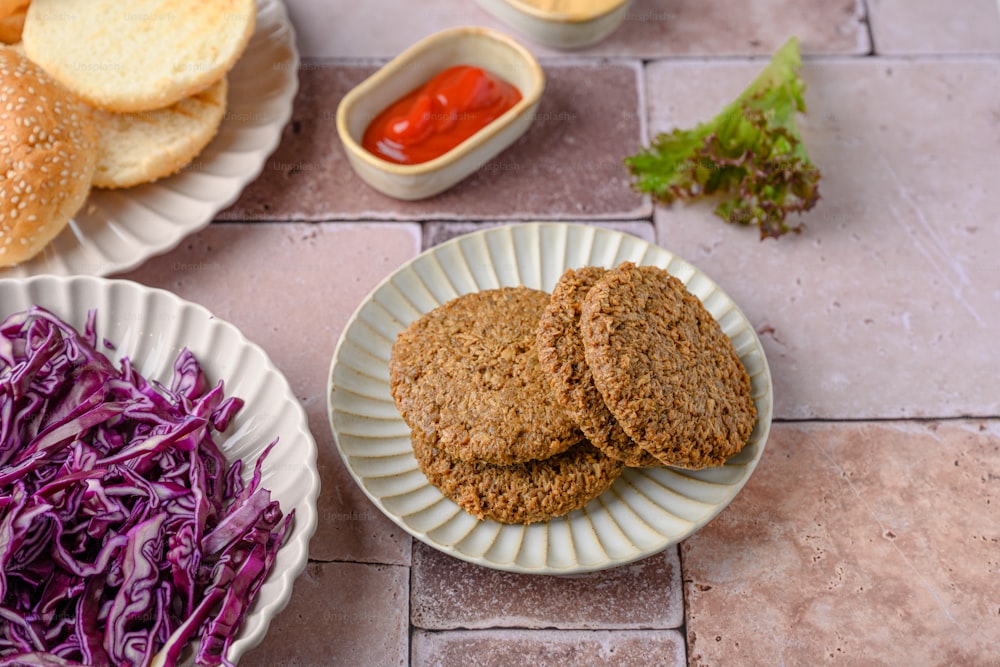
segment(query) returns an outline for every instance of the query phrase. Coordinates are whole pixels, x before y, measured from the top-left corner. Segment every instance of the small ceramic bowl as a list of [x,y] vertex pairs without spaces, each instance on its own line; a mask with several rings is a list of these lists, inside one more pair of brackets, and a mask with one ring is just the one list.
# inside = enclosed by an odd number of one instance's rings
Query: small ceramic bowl
[[[544,74],[536,59],[528,50],[506,35],[490,29],[478,27],[460,27],[439,32],[413,45],[349,92],[342,100],[337,111],[337,130],[352,167],[364,181],[384,194],[403,200],[423,199],[439,193],[470,175],[520,137],[531,124],[544,87]],[[522,98],[514,107],[448,152],[427,162],[410,165],[401,165],[382,159],[362,147],[361,142],[366,127],[384,109],[446,68],[461,64],[481,67],[513,84],[521,92]]]
[[548,11],[523,0],[477,0],[480,6],[522,34],[539,43],[558,49],[575,49],[587,47],[604,39],[623,23],[631,0],[610,0],[597,10],[568,12]]

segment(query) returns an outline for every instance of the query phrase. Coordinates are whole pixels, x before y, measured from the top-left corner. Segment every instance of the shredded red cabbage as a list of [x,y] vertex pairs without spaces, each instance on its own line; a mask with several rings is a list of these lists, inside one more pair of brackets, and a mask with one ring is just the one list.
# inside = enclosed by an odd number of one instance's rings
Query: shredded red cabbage
[[170,388],[142,378],[126,357],[117,368],[97,347],[96,314],[91,310],[82,334],[39,306],[9,316],[0,326],[0,665],[148,665],[156,655],[172,666],[191,639],[201,640],[195,659],[199,665],[230,665],[225,655],[275,558],[294,512],[284,517],[278,504],[260,484],[262,463],[274,442],[259,456],[249,485],[242,484],[241,460],[229,465],[211,436],[224,430],[243,402],[223,395],[223,382],[212,387],[193,354],[186,348],[177,358]]

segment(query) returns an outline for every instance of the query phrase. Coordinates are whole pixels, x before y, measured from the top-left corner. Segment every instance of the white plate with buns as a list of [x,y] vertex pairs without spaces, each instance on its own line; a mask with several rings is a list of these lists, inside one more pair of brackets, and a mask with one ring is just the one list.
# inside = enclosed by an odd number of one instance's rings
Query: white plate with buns
[[[772,384],[765,353],[749,319],[713,281],[684,259],[634,236],[586,224],[530,223],[493,228],[458,237],[428,250],[399,268],[370,293],[351,317],[334,352],[329,377],[329,417],[338,449],[353,479],[380,510],[415,538],[457,558],[497,569],[524,573],[563,574],[600,570],[648,557],[688,537],[724,509],[749,479],[765,448],[772,416]],[[723,465],[694,471],[671,467],[627,468],[609,489],[580,508],[548,521],[528,524],[504,524],[488,519],[478,520],[430,484],[418,466],[411,444],[409,427],[398,412],[390,391],[388,366],[395,338],[415,319],[455,297],[482,290],[522,285],[550,292],[565,269],[593,265],[611,268],[625,261],[660,266],[676,277],[699,299],[731,341],[748,374],[757,420],[746,446]]]
[[228,98],[218,131],[208,145],[178,172],[149,183],[115,189],[93,188],[84,204],[64,229],[33,258],[0,270],[0,278],[33,276],[39,274],[104,276],[130,270],[152,256],[171,250],[188,235],[208,225],[218,212],[233,203],[247,185],[259,175],[276,146],[291,115],[293,100],[298,88],[299,55],[296,49],[294,30],[282,0],[257,0],[254,30],[240,58],[228,72]]

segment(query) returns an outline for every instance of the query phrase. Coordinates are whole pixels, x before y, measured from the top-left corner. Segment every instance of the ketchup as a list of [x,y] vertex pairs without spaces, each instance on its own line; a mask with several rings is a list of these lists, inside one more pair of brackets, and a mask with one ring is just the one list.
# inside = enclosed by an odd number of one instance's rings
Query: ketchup
[[424,85],[412,91],[383,110],[366,129],[362,141],[362,147],[381,158],[399,164],[417,164],[439,157],[495,120],[521,100],[522,96],[516,87],[480,68],[466,65],[458,65],[443,70]]

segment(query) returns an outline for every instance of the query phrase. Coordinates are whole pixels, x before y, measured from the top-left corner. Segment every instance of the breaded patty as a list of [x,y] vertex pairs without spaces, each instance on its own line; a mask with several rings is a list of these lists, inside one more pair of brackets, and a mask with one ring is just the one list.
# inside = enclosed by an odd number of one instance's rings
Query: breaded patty
[[633,467],[659,466],[660,461],[633,441],[620,426],[594,384],[592,374],[586,362],[583,341],[580,334],[580,313],[583,300],[589,291],[606,272],[603,267],[590,266],[565,271],[553,290],[551,299],[540,320],[537,337],[539,359],[555,397],[579,426],[589,441],[609,456]]
[[744,446],[757,420],[748,376],[729,338],[695,296],[677,279],[658,267],[638,266],[628,262],[606,273],[587,294],[581,310],[581,331],[587,362],[603,400],[628,435],[665,464],[694,469],[723,464]]
[[403,418],[412,429],[419,429],[452,459],[505,465],[546,458],[560,453],[584,439],[580,431],[553,396],[539,364],[535,341],[539,317],[549,301],[548,293],[524,287],[487,290],[460,296],[425,314],[400,333],[393,346],[389,365],[391,393]]
[[449,457],[418,429],[413,429],[411,439],[418,464],[430,482],[446,496],[468,512],[480,519],[488,518],[503,523],[531,523],[549,520],[579,508],[611,486],[623,470],[623,464],[605,455],[584,440],[565,452],[546,459],[504,466],[455,460]]

